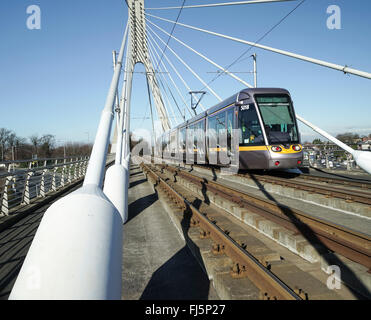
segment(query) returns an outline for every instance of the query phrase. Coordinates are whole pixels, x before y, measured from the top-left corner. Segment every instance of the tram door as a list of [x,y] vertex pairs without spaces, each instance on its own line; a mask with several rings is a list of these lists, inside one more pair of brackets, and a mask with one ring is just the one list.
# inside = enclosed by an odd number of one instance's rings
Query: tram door
[[184,127],[179,130],[179,149],[180,161],[183,162],[186,160],[186,127]]
[[228,145],[227,140],[226,119],[226,112],[224,111],[217,114],[216,128],[217,134],[217,144],[218,164],[226,164],[226,160],[227,146]]
[[234,125],[234,120],[235,116],[234,109],[233,107],[229,109],[228,109],[226,113],[226,118],[227,136],[227,156],[230,157],[235,151],[236,150],[232,150],[232,136]]
[[[229,164],[228,158],[228,154],[231,149],[231,140],[230,138],[233,127],[233,109],[230,109],[230,111],[223,111],[216,114],[208,118],[208,159],[210,164],[226,165]],[[229,128],[228,125],[228,120],[229,122]]]

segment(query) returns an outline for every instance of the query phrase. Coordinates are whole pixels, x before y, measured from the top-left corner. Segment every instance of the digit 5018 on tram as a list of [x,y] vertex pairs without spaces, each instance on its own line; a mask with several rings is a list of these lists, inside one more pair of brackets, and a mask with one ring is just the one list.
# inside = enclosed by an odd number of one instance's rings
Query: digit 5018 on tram
[[228,150],[230,146],[232,129],[239,129],[239,169],[270,169],[295,168],[301,165],[303,158],[302,147],[292,100],[288,90],[277,88],[254,88],[243,90],[165,133],[161,136],[163,148],[169,156],[176,153],[180,156],[179,160],[185,160],[186,145],[186,129],[201,130],[205,133],[206,139],[202,139],[201,147],[197,140],[200,136],[194,135],[193,150],[187,150],[194,154],[194,160],[197,164],[197,154],[206,159],[203,163],[208,163],[210,151],[220,152],[220,148],[213,149],[209,142],[210,132],[216,132],[217,137],[220,132],[227,131]]

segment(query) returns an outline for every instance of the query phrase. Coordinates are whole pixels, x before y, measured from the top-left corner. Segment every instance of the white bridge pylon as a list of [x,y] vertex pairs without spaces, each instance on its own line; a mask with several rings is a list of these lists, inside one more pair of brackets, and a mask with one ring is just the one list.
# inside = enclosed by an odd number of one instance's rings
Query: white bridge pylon
[[[167,132],[171,127],[167,111],[164,104],[156,75],[157,70],[155,70],[150,57],[147,40],[145,15],[144,12],[144,0],[128,0],[128,18],[129,28],[128,43],[126,53],[126,61],[124,71],[125,74],[120,105],[120,115],[124,115],[126,119],[124,138],[128,144],[129,141],[131,93],[134,69],[136,64],[140,63],[144,65],[146,73],[146,77],[155,105],[158,117],[161,122],[162,130]],[[117,148],[117,132],[118,128],[116,126],[114,136],[112,142],[111,152],[116,152]]]

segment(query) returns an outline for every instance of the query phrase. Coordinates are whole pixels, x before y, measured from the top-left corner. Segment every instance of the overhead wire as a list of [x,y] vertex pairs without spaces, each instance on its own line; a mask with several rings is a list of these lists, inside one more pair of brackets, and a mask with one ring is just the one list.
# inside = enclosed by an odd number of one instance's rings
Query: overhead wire
[[[247,59],[239,60],[243,57],[257,44],[261,41],[267,36],[287,18],[297,9],[307,0],[303,0],[298,4],[289,12],[274,25],[262,36],[252,45],[246,50],[236,59],[230,64],[226,67],[223,69],[227,69],[227,70],[238,62],[241,62]],[[223,74],[226,72],[219,72],[211,81],[207,83],[209,85],[217,79]],[[205,89],[207,87],[203,87],[201,90]]]
[[181,7],[178,13],[178,15],[175,21],[177,22],[173,25],[173,26],[169,36],[166,44],[161,54],[160,60],[159,60],[156,69],[155,67],[155,72],[156,72],[159,66],[159,65],[163,58],[163,56],[166,50],[171,39],[171,35],[172,35],[175,29],[177,23],[179,19],[185,3],[186,1],[187,0],[183,0],[182,6]]

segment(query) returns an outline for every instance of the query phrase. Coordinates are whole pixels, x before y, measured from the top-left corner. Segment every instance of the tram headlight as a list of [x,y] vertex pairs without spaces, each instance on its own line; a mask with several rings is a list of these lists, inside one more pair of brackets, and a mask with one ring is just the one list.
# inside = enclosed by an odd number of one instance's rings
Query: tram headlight
[[271,149],[272,151],[277,152],[281,152],[282,150],[282,148],[278,146],[272,146]]
[[293,150],[298,151],[302,150],[300,149],[302,148],[298,145],[294,145],[292,146]]

